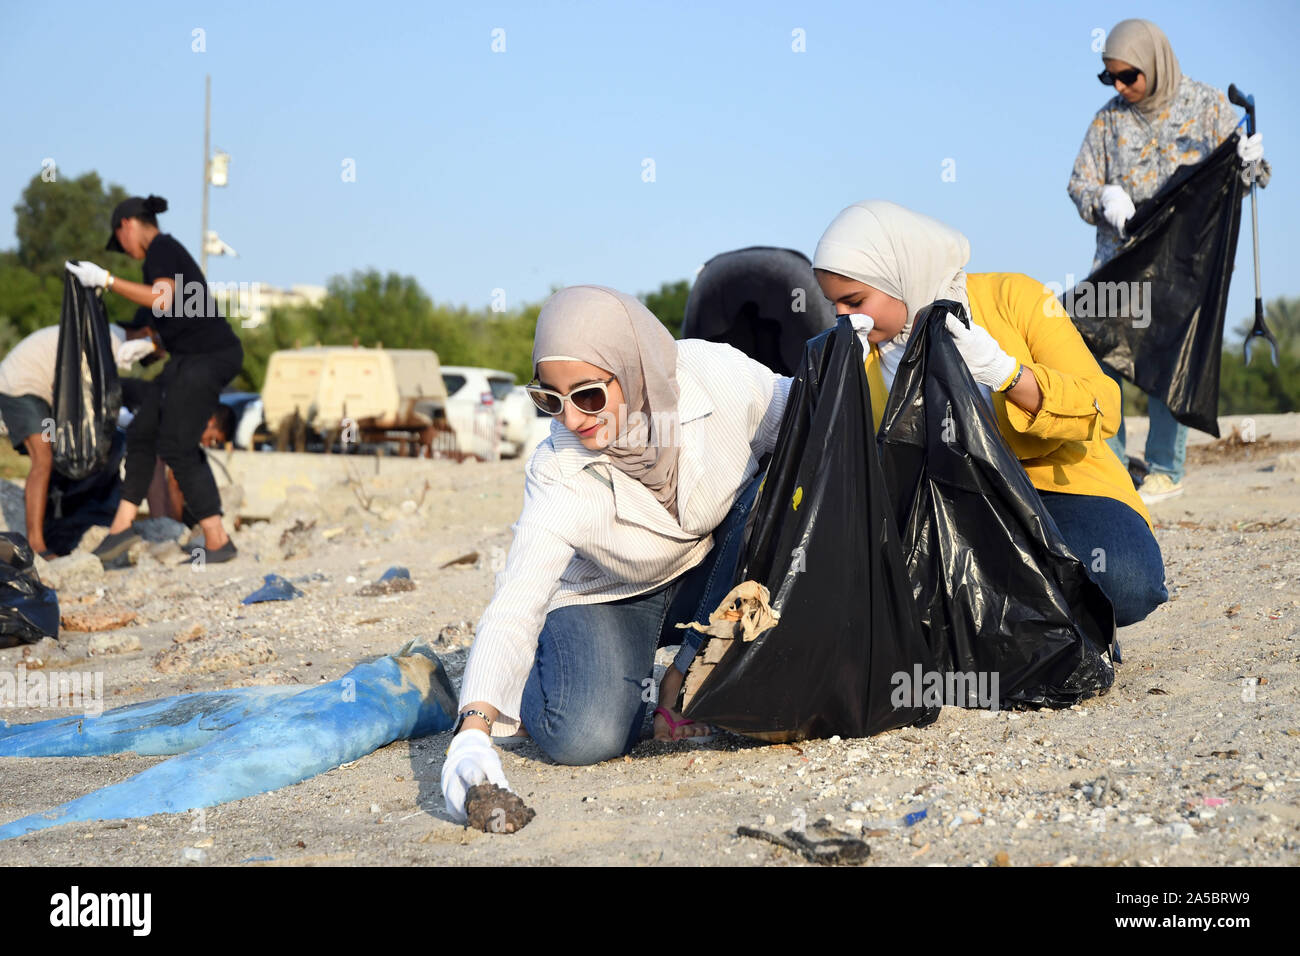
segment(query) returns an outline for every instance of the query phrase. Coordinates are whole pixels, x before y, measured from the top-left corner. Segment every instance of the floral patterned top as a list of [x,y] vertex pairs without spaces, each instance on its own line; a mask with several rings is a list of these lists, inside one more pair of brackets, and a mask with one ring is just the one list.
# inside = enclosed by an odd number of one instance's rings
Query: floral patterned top
[[[1124,242],[1101,214],[1100,194],[1105,185],[1121,185],[1137,206],[1154,195],[1180,166],[1199,163],[1232,134],[1240,119],[1223,92],[1211,86],[1183,77],[1174,101],[1152,121],[1118,95],[1109,100],[1095,115],[1074,164],[1067,190],[1085,222],[1098,226],[1094,270],[1109,260]],[[1267,183],[1267,171],[1260,172],[1259,185]]]

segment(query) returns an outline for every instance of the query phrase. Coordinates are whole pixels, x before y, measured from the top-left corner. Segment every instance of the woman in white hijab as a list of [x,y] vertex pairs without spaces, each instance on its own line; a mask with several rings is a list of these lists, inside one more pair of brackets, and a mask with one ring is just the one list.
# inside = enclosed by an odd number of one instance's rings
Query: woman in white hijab
[[970,245],[963,234],[940,222],[887,201],[863,201],[844,209],[830,225],[817,246],[813,268],[824,293],[865,339],[867,376],[878,427],[888,392],[917,316],[938,299],[954,300],[966,307],[972,320],[970,329],[950,315],[946,324],[975,381],[987,389],[1003,437],[1021,462],[1068,544],[1092,571],[1114,606],[1119,626],[1140,621],[1167,598],[1161,555],[1150,528],[1149,517],[1125,470],[1104,440],[1115,431],[1119,408],[1119,389],[1101,370],[1052,292],[1039,282],[1020,274],[966,274]]
[[[1180,166],[1199,163],[1238,129],[1238,117],[1222,91],[1184,76],[1167,37],[1157,25],[1144,19],[1128,19],[1116,24],[1107,37],[1102,54],[1104,69],[1097,78],[1116,93],[1095,115],[1074,164],[1067,190],[1084,221],[1097,227],[1094,270],[1112,258],[1123,244],[1125,224],[1136,212],[1136,205],[1153,197]],[[1187,432],[1159,397],[1148,396],[1150,426],[1145,450],[1147,473],[1138,492],[1148,505],[1183,492]],[[1243,132],[1237,140],[1237,155],[1257,173],[1261,187],[1269,178],[1268,162],[1262,160],[1262,134],[1245,137]],[[1127,464],[1124,423],[1121,415],[1116,436],[1109,440],[1113,450]],[[1121,376],[1105,369],[1118,385]]]
[[527,387],[539,409],[556,417],[550,436],[527,462],[523,512],[492,599],[480,621],[461,687],[460,720],[442,770],[442,786],[450,813],[463,819],[466,788],[485,781],[508,786],[490,736],[529,735],[551,759],[567,764],[588,764],[622,755],[634,746],[656,693],[652,676],[657,647],[682,643],[682,651],[657,688],[656,738],[700,740],[710,729],[680,718],[676,706],[685,668],[699,643],[699,634],[672,626],[692,619],[704,622],[732,587],[747,512],[760,484],[759,461],[773,449],[790,382],[730,346],[697,340],[676,341],[638,299],[604,287],[579,285],[561,290],[549,299],[539,314],[533,353],[536,382]]

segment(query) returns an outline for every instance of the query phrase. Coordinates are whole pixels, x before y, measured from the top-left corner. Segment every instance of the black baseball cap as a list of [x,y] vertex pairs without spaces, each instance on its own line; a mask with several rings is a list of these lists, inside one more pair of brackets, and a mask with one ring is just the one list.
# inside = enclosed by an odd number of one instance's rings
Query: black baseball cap
[[147,198],[136,196],[125,199],[114,208],[111,220],[111,232],[105,250],[115,252],[126,252],[116,238],[116,231],[124,218],[146,218],[153,222],[156,213],[167,211],[167,203],[165,199],[152,195]]

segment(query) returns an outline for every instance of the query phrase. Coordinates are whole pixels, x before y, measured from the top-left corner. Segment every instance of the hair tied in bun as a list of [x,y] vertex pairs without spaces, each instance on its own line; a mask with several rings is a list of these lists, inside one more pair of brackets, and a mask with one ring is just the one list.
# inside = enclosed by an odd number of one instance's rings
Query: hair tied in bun
[[167,211],[168,207],[168,203],[165,198],[150,194],[147,198],[144,204],[146,209],[150,212],[155,214]]

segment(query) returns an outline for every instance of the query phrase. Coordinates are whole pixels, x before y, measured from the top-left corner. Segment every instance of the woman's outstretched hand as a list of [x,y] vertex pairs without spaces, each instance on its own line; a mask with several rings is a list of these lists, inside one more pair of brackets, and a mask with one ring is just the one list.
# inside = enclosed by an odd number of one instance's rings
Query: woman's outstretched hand
[[458,822],[465,823],[467,818],[465,803],[468,788],[484,783],[492,783],[504,789],[510,789],[498,754],[493,747],[489,736],[483,730],[465,729],[456,735],[448,751],[442,768],[441,783],[447,812]]
[[90,288],[99,288],[107,285],[109,274],[107,270],[90,261],[65,261],[65,268],[77,278],[83,286]]
[[995,390],[1006,385],[1020,366],[1016,359],[1004,351],[993,337],[982,327],[973,323],[969,328],[950,312],[946,319],[946,327],[951,334],[960,354],[977,382]]

